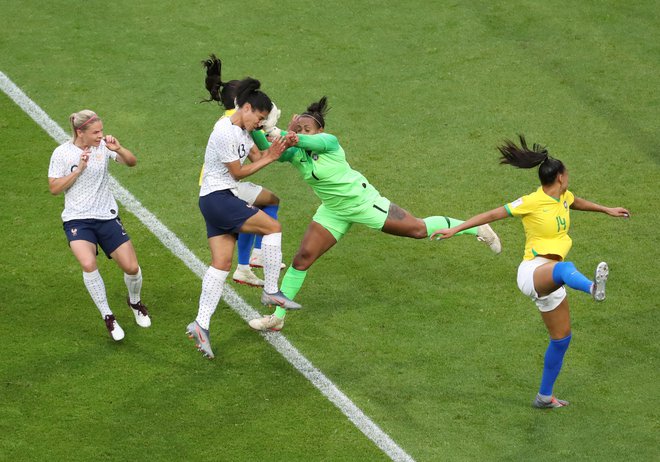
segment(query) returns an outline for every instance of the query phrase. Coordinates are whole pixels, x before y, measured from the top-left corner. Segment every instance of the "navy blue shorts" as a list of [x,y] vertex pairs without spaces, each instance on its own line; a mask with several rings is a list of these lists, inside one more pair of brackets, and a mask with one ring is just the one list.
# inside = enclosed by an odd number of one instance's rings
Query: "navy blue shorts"
[[237,234],[245,222],[251,217],[260,211],[259,209],[238,198],[229,190],[219,190],[199,198],[199,207],[205,220],[207,229],[207,237],[209,238],[220,235],[229,234]]
[[115,251],[118,247],[130,239],[123,226],[119,217],[115,219],[107,220],[86,219],[80,220],[73,220],[63,223],[63,227],[66,235],[69,242],[77,240],[82,240],[90,242],[97,245],[97,255],[99,244],[108,258],[111,258],[110,254]]

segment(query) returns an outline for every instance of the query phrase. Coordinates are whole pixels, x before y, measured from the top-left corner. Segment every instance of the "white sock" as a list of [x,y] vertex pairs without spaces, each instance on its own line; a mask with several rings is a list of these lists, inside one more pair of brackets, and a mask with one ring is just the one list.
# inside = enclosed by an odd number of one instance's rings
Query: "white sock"
[[281,244],[282,232],[262,236],[262,262],[264,270],[264,291],[268,293],[274,293],[278,291],[278,283],[282,259]]
[[211,318],[216,309],[222,295],[224,287],[224,283],[228,275],[228,271],[219,270],[211,266],[207,270],[203,278],[202,289],[199,302],[198,314],[196,320],[201,327],[208,330]]
[[237,270],[240,270],[245,271],[250,270],[250,268],[249,264],[238,264],[237,266]]
[[130,275],[124,272],[124,280],[128,290],[130,303],[135,304],[141,300],[142,274],[140,266],[138,268],[138,272],[134,275]]
[[98,270],[88,273],[83,271],[83,277],[84,283],[92,299],[100,312],[102,317],[113,314],[108,304],[104,282]]

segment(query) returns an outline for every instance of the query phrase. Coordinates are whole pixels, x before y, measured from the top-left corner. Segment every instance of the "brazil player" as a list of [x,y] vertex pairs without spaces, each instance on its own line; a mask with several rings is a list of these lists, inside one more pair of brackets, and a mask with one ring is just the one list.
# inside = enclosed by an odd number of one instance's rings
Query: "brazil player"
[[[352,169],[346,160],[346,156],[336,137],[325,132],[325,117],[328,111],[327,98],[322,98],[308,107],[306,112],[294,118],[286,136],[295,147],[289,148],[279,160],[291,163],[322,201],[305,233],[299,248],[282,282],[282,292],[293,300],[303,285],[308,270],[314,262],[337,243],[349,230],[356,223],[393,235],[420,239],[429,237],[433,231],[457,225],[463,221],[443,216],[433,216],[422,219],[415,217],[380,194],[362,174]],[[280,330],[284,325],[285,310],[279,306],[271,316],[250,320],[249,325],[256,330]],[[500,240],[488,224],[477,228],[466,229],[460,233],[473,235],[486,242],[495,253],[501,252]]]
[[[232,276],[232,280],[237,283],[255,287],[264,287],[264,281],[251,271],[251,267],[263,267],[261,255],[261,236],[247,233],[240,233],[237,240],[237,253],[238,265]],[[231,80],[224,83],[221,79],[222,62],[212,53],[209,58],[201,62],[206,69],[205,85],[211,98],[202,102],[216,101],[221,104],[225,109],[223,117],[229,117],[235,113],[235,102],[238,80]],[[268,215],[277,220],[279,207],[279,198],[274,193],[263,187],[254,183],[246,181],[239,181],[237,189],[237,196],[251,205],[258,207]],[[275,106],[271,111],[266,121],[270,126],[274,126],[279,116],[279,111]],[[204,169],[202,166],[199,181],[201,187]],[[282,268],[286,266],[282,263]]]
[[[204,275],[196,319],[187,326],[187,334],[194,340],[197,347],[208,358],[215,357],[210,345],[209,330],[210,320],[222,295],[225,281],[231,268],[233,252],[238,232],[263,235],[264,286],[261,299],[263,305],[276,305],[296,310],[301,306],[285,297],[278,287],[278,282],[282,257],[281,248],[281,223],[237,196],[238,181],[254,173],[278,159],[286,147],[284,138],[277,138],[267,150],[262,152],[254,144],[250,132],[258,129],[273,107],[269,97],[259,90],[260,82],[249,77],[238,83],[236,91],[237,109],[231,116],[222,118],[216,123],[208,141],[205,154],[205,166],[199,196],[199,206],[206,223],[208,242],[211,252],[211,264]],[[248,164],[243,163],[248,156],[252,162]]]
[[124,280],[128,290],[127,303],[132,310],[137,324],[142,327],[149,327],[151,322],[147,309],[141,301],[142,274],[133,245],[123,226],[119,217],[117,204],[110,190],[108,164],[110,160],[132,167],[136,165],[137,159],[131,151],[124,147],[112,135],[103,135],[103,121],[90,109],[71,114],[70,119],[73,138],[55,149],[51,157],[48,175],[50,192],[55,195],[64,193],[64,210],[62,214],[63,226],[72,252],[82,267],[84,283],[103,319],[110,336],[116,341],[122,340],[125,334],[109,306],[104,283],[97,266],[98,245],[108,257],[113,259],[124,272]]
[[549,333],[550,339],[545,355],[543,372],[539,391],[532,403],[535,408],[554,408],[568,405],[567,401],[557,399],[553,394],[553,387],[562,366],[564,356],[571,340],[571,330],[568,300],[564,285],[591,295],[595,301],[605,300],[605,286],[609,270],[605,262],[598,263],[593,282],[578,271],[573,263],[564,260],[572,245],[572,241],[568,234],[570,226],[570,209],[605,213],[614,217],[630,217],[628,210],[620,207],[605,207],[575,196],[568,190],[569,174],[565,166],[560,160],[550,157],[546,148],[535,143],[530,150],[524,137],[520,134],[520,147],[510,141],[499,147],[502,163],[521,168],[532,168],[537,166],[541,185],[536,191],[497,208],[472,217],[460,225],[436,231],[432,237],[447,239],[468,227],[481,225],[512,216],[521,217],[526,237],[526,241],[523,259],[518,269],[517,284],[522,293],[534,300]]

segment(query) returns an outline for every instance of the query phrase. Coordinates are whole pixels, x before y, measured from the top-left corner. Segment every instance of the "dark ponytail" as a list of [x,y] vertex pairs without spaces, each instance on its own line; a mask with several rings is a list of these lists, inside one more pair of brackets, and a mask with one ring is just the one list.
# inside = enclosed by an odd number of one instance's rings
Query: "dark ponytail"
[[237,105],[240,107],[247,103],[248,103],[252,106],[253,110],[264,111],[270,112],[273,105],[271,100],[266,94],[259,90],[260,86],[260,82],[254,78],[247,77],[237,83],[236,92]]
[[210,99],[200,101],[207,102],[215,101],[222,104],[227,109],[232,109],[235,107],[236,87],[239,81],[233,80],[226,82],[221,82],[221,68],[222,64],[220,60],[215,54],[211,54],[208,59],[201,61],[202,65],[206,68],[206,73],[205,86],[210,95]]
[[325,127],[325,117],[330,109],[327,104],[327,98],[328,97],[324,96],[317,102],[310,104],[305,112],[300,117],[309,117],[313,119],[321,129]]
[[548,185],[554,183],[558,174],[565,172],[565,165],[558,159],[550,157],[546,147],[534,142],[532,149],[528,148],[524,135],[518,135],[520,142],[520,148],[512,140],[505,140],[503,145],[497,147],[501,154],[500,163],[512,165],[514,167],[527,169],[539,166],[539,178],[542,185]]

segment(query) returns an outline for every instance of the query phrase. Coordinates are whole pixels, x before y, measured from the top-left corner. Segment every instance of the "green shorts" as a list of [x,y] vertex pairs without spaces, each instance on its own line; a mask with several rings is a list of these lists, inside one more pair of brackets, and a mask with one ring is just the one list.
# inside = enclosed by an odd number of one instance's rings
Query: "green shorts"
[[338,242],[348,231],[351,227],[353,223],[363,224],[370,228],[378,230],[382,229],[389,213],[390,201],[382,196],[378,196],[373,202],[371,206],[357,212],[348,212],[344,213],[335,211],[329,209],[323,204],[320,205],[313,217],[313,221],[318,223],[330,232]]

